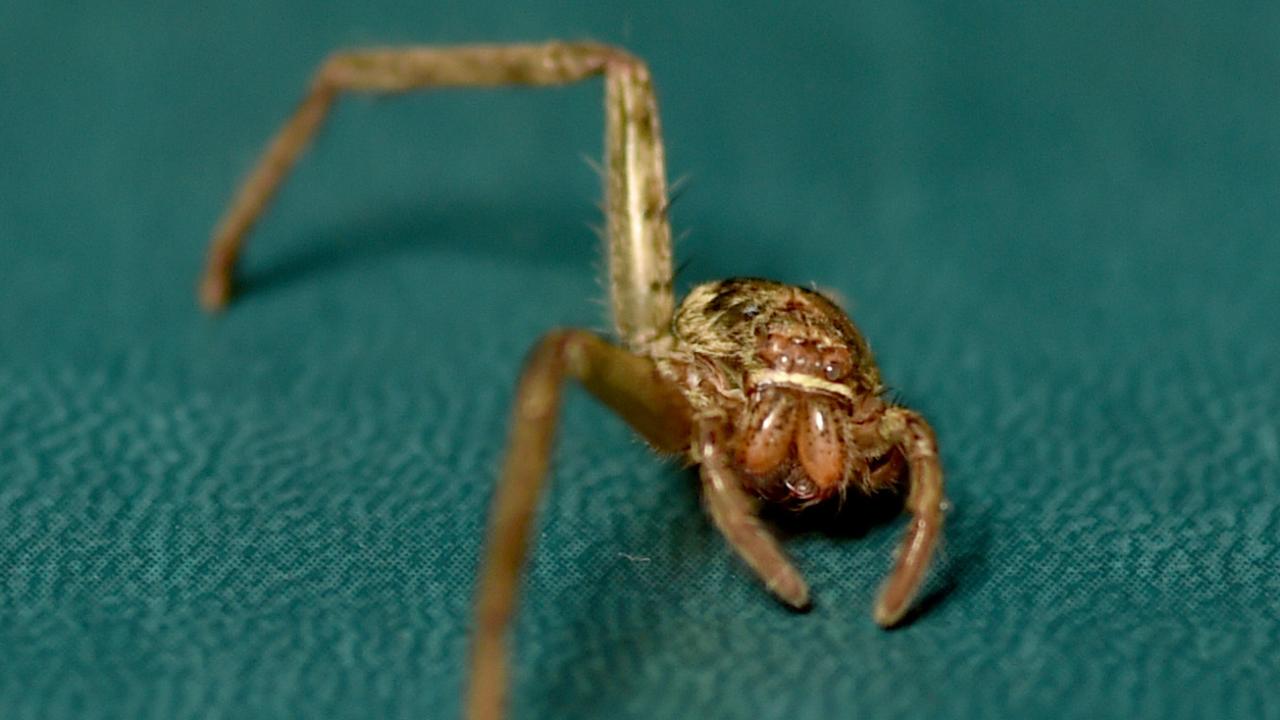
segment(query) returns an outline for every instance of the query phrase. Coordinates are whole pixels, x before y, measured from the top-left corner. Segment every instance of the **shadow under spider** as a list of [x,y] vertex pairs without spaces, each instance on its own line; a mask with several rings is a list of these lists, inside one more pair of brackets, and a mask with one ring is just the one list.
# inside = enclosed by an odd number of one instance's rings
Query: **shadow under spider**
[[[601,248],[603,241],[592,227],[604,221],[588,203],[513,206],[505,199],[490,201],[465,200],[393,204],[340,221],[318,221],[319,228],[308,228],[288,235],[257,239],[248,245],[246,261],[237,267],[236,294],[256,297],[347,268],[378,264],[428,253],[460,253],[509,261],[522,266],[555,267],[600,276],[605,258]],[[690,236],[678,238],[677,283],[682,286],[718,277],[774,274],[788,263],[776,244],[736,227],[726,227],[723,218],[708,217],[692,224]],[[738,249],[745,243],[762,249],[763,254],[745,261]],[[727,265],[722,258],[734,259]]]
[[[507,202],[454,202],[438,205],[391,205],[368,215],[361,215],[339,222],[322,222],[319,229],[307,229],[291,237],[262,238],[248,249],[249,254],[266,256],[261,262],[248,257],[235,281],[238,294],[257,296],[347,268],[382,263],[429,253],[447,252],[503,259],[522,266],[581,267],[583,272],[590,272],[598,259],[597,240],[583,218],[590,216],[590,210],[566,207],[511,207]],[[286,247],[261,251],[257,248],[272,244],[273,240]]]
[[872,528],[892,524],[895,519],[903,514],[905,491],[899,487],[866,496],[853,490],[842,504],[835,501],[826,502],[810,508],[794,509],[779,505],[767,504],[762,507],[762,515],[777,531],[782,538],[787,539],[815,533],[838,539],[856,539],[865,537]]
[[[854,540],[863,538],[874,528],[885,527],[895,532],[901,532],[899,518],[906,522],[903,505],[906,497],[906,487],[902,484],[893,489],[869,495],[851,493],[843,504],[831,502],[800,510],[769,504],[763,506],[761,515],[784,541],[802,536],[818,534],[839,540]],[[972,522],[958,523],[959,518],[952,511],[946,524],[955,530],[943,535],[943,544],[934,560],[933,579],[927,582],[922,594],[903,618],[890,632],[910,627],[917,619],[930,615],[946,602],[958,589],[973,590],[984,571],[987,540],[984,521],[968,518]],[[805,612],[809,612],[822,601],[819,596]],[[948,538],[956,538],[955,544],[948,543]],[[963,552],[948,551],[963,547]]]

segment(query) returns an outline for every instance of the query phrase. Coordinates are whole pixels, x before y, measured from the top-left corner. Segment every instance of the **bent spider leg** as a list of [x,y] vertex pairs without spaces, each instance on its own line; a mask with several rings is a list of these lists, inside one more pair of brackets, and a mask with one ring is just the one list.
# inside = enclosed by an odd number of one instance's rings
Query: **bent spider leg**
[[699,435],[701,462],[700,472],[708,513],[728,543],[779,600],[798,611],[809,608],[809,590],[804,579],[785,554],[776,538],[756,514],[756,503],[743,488],[739,477],[729,460],[728,442],[729,434],[724,427],[712,422],[701,427]]
[[887,629],[901,621],[923,582],[944,523],[943,507],[944,501],[943,477],[934,431],[919,413],[902,408],[892,408],[886,414],[884,424],[886,438],[898,445],[906,459],[909,471],[910,487],[905,507],[913,516],[899,547],[894,568],[886,579],[878,596],[873,613],[876,622]]
[[320,66],[302,103],[269,143],[256,167],[240,187],[213,234],[199,290],[200,301],[209,311],[223,308],[231,297],[233,272],[248,233],[322,124],[340,92],[396,93],[446,87],[567,84],[604,73],[606,80],[606,199],[612,308],[618,335],[629,348],[642,349],[667,336],[674,306],[664,153],[656,100],[647,65],[619,48],[587,42],[526,45],[433,47],[358,50],[333,54]]
[[868,494],[895,487],[901,477],[906,466],[906,462],[900,449],[895,447],[878,461],[870,470],[863,483],[863,491]]
[[691,408],[676,386],[658,373],[652,361],[611,344],[588,331],[562,330],[548,333],[531,352],[517,388],[507,454],[490,512],[486,553],[477,587],[467,715],[472,720],[494,720],[502,716],[507,680],[505,635],[517,601],[521,569],[531,544],[531,525],[551,456],[564,379],[576,379],[598,399],[621,416],[659,452],[682,453],[687,449],[691,433]]

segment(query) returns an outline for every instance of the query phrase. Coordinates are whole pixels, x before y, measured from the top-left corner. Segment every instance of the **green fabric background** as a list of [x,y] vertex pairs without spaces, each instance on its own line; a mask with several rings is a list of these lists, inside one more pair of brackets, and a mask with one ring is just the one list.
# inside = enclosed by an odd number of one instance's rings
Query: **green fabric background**
[[457,715],[476,553],[520,359],[539,333],[558,324],[605,328],[596,237],[598,182],[582,156],[599,157],[602,129],[599,82],[568,89],[458,92],[391,100],[346,100],[250,244],[242,300],[219,319],[201,315],[192,293],[208,230],[327,50],[352,45],[591,37],[625,44],[651,62],[661,93],[672,177],[690,177],[676,211],[682,283],[746,273],[832,288],[845,296],[896,390],[937,425],[954,504],[946,546],[916,623],[888,634],[871,624],[868,608],[903,525],[900,520],[830,533],[798,532],[788,545],[813,584],[817,608],[805,617],[783,611],[739,566],[702,516],[690,474],[652,459],[619,422],[574,391],[519,620],[516,702],[520,718],[1280,717],[1280,50],[1280,5],[1271,2],[811,3],[805,9],[693,2],[514,5],[503,2],[233,2],[178,9],[150,2],[86,4],[7,0],[0,12],[0,714],[2,718],[447,718]]

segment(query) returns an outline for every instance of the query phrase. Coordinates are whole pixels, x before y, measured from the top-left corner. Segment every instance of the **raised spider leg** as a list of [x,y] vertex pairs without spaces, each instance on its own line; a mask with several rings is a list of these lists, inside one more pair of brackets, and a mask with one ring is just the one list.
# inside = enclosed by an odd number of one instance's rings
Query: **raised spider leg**
[[644,349],[668,335],[674,303],[664,154],[656,100],[646,64],[618,48],[587,42],[528,45],[433,47],[359,50],[334,54],[321,65],[303,102],[269,144],[254,171],[246,178],[215,230],[198,294],[203,305],[212,311],[222,308],[230,298],[234,268],[248,233],[323,122],[336,98],[343,92],[395,93],[446,87],[567,84],[603,73],[606,79],[606,197],[611,299],[617,334],[629,348]]
[[876,622],[884,627],[891,627],[902,619],[921,586],[944,523],[944,494],[942,468],[938,457],[936,439],[932,429],[919,413],[895,406],[887,412],[882,426],[885,437],[900,447],[909,468],[910,487],[905,507],[913,516],[900,545],[894,567],[881,589],[873,611]]
[[531,352],[517,389],[507,453],[489,518],[486,555],[477,586],[467,714],[471,720],[495,720],[502,715],[507,681],[505,635],[516,604],[522,567],[531,542],[530,532],[541,488],[550,460],[564,379],[574,378],[639,432],[657,451],[683,454],[691,438],[691,409],[676,385],[659,375],[652,360],[626,351],[586,331],[564,330],[547,334]]
[[809,591],[803,577],[786,556],[778,541],[756,514],[756,503],[744,489],[729,457],[727,429],[715,421],[706,421],[699,428],[699,449],[704,500],[712,520],[730,545],[778,599],[795,609],[806,609],[809,605]]

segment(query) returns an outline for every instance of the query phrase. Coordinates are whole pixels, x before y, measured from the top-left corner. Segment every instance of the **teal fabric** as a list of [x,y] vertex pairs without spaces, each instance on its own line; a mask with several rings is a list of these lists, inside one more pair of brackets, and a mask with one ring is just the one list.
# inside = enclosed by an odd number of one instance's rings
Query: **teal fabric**
[[444,718],[457,716],[477,550],[520,358],[553,325],[605,327],[596,236],[598,181],[582,158],[600,154],[601,87],[449,93],[390,100],[346,99],[250,244],[241,300],[221,318],[201,315],[192,296],[208,230],[326,51],[339,46],[589,37],[625,44],[651,62],[661,95],[672,176],[689,178],[675,210],[682,287],[717,276],[760,275],[837,290],[871,341],[896,392],[937,424],[953,503],[946,545],[914,623],[891,634],[874,627],[868,610],[903,523],[855,519],[829,533],[793,528],[789,547],[812,583],[817,607],[805,616],[784,611],[742,569],[703,518],[690,473],[653,459],[623,426],[577,391],[571,396],[518,625],[515,706],[520,718],[1151,718],[1280,717],[1280,201],[1280,5],[1263,3],[805,3],[593,3],[590,9],[491,2],[284,2],[59,4],[9,0],[0,15],[0,710],[2,718]]

